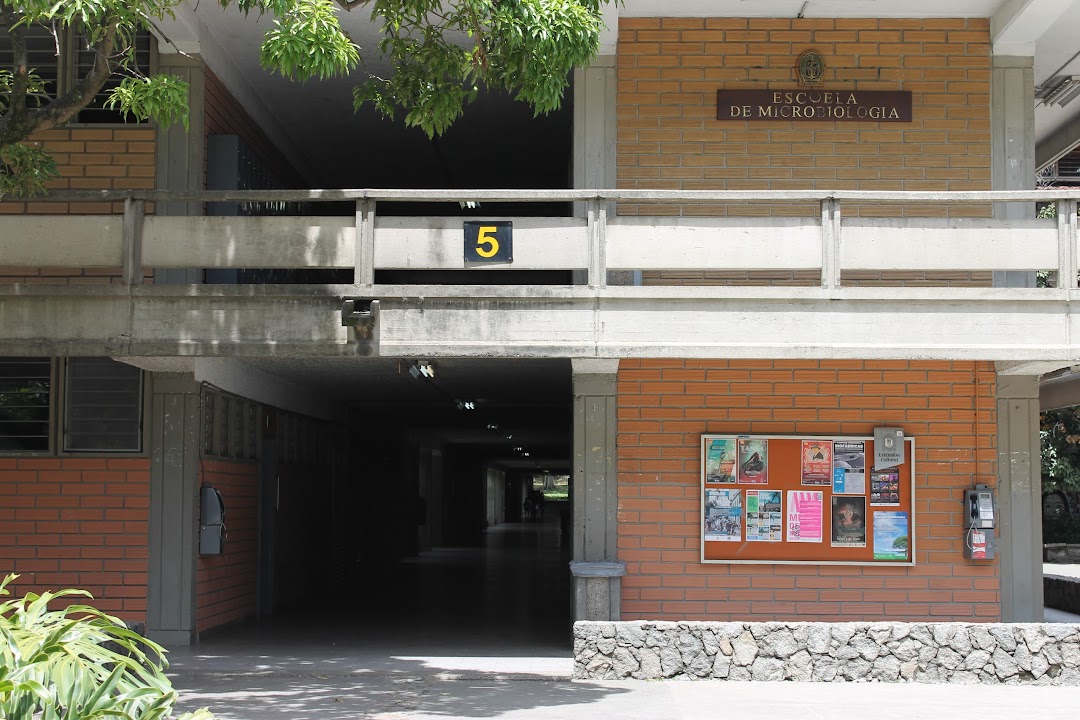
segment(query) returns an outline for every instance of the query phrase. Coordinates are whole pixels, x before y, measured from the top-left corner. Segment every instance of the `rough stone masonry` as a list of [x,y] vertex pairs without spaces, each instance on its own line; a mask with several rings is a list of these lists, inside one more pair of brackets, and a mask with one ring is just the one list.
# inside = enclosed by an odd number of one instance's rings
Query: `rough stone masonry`
[[577,622],[574,628],[574,679],[717,679],[743,681],[976,683],[995,684],[1080,685],[1080,624],[854,623],[762,623],[640,622]]

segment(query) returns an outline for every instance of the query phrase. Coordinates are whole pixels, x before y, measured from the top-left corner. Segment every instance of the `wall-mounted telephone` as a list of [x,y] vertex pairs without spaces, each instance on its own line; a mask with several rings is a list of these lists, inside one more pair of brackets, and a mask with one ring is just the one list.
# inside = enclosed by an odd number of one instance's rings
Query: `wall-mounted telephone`
[[224,503],[220,492],[211,486],[205,485],[201,487],[200,500],[200,555],[222,555],[227,532],[224,522]]
[[994,558],[996,545],[995,539],[996,511],[993,489],[985,485],[978,485],[971,489],[965,490],[964,509],[964,525],[965,529],[964,558],[976,560],[990,560]]

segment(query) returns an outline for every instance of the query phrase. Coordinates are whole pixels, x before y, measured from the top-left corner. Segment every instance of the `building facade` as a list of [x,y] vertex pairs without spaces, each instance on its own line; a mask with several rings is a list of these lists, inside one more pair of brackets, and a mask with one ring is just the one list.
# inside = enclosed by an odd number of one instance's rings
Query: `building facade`
[[[473,540],[483,527],[512,516],[527,472],[571,474],[572,508],[568,529],[579,619],[1036,621],[1042,614],[1038,417],[1041,378],[1080,363],[1071,329],[1077,270],[1076,194],[1035,190],[1036,172],[1071,152],[1072,107],[1048,100],[1067,74],[1080,4],[1055,0],[965,2],[961,11],[913,0],[901,12],[885,3],[755,2],[686,3],[676,18],[658,2],[629,0],[607,14],[609,27],[593,65],[577,70],[562,116],[516,121],[505,100],[484,100],[508,124],[494,131],[479,120],[435,145],[359,118],[297,107],[332,95],[333,86],[294,89],[256,74],[237,18],[217,22],[188,4],[151,48],[155,63],[191,83],[191,130],[91,121],[41,134],[61,167],[52,197],[0,201],[0,556],[18,591],[65,586],[89,588],[103,609],[146,624],[151,636],[173,644],[289,604],[313,585],[344,578],[364,564]],[[707,515],[702,436],[858,440],[896,428],[915,441],[910,456],[909,549],[902,562],[825,560],[791,564],[784,533],[771,560],[703,563]],[[463,222],[513,222],[514,258],[481,265],[461,256]],[[994,492],[996,554],[972,559],[965,491],[980,485]],[[202,488],[220,492],[228,535],[220,555],[205,537],[213,509]],[[828,539],[830,485],[821,489],[822,558],[837,546]],[[422,357],[447,376],[416,396]],[[468,153],[493,157],[491,177],[467,166]],[[1058,219],[1034,219],[1040,197],[1058,204]],[[1035,289],[1037,270],[1074,281]],[[395,154],[415,163],[414,175],[378,159]],[[338,132],[341,163],[325,144]],[[865,521],[876,507],[863,488]]]

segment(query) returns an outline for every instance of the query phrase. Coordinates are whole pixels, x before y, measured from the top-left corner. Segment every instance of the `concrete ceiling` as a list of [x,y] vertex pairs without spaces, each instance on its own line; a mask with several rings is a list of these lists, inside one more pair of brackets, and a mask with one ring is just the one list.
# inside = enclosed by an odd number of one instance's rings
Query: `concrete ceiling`
[[[428,444],[468,445],[484,450],[495,464],[507,469],[546,469],[555,472],[569,472],[572,433],[570,361],[566,360],[522,359],[440,359],[431,362],[435,369],[434,379],[414,378],[409,372],[410,360],[375,358],[274,358],[243,358],[243,364],[349,406],[349,414],[360,427],[378,417],[377,422],[402,423],[411,439]],[[455,400],[470,400],[476,404],[476,410],[458,410]],[[527,459],[514,447],[522,447],[531,454]]]
[[[257,53],[263,33],[273,25],[269,17],[245,16],[233,7],[224,9],[216,2],[185,0],[178,19],[167,26],[170,38],[195,38],[211,66],[242,100],[311,185],[323,187],[564,187],[569,182],[571,143],[571,110],[568,105],[552,115],[534,119],[528,107],[502,95],[482,96],[444,137],[432,143],[421,131],[380,119],[371,109],[355,114],[351,106],[352,78],[296,84],[262,70]],[[914,0],[704,0],[625,0],[621,7],[608,9],[609,30],[601,41],[611,52],[619,16],[855,17],[991,17],[997,38],[1017,41],[1016,47],[1034,47],[1036,85],[1051,89],[1063,78],[1080,72],[1080,2],[1068,0]],[[379,34],[366,9],[341,13],[343,27],[363,49],[367,69],[380,75],[390,72],[376,52]],[[1041,143],[1080,115],[1080,100],[1064,108],[1039,105],[1036,111],[1036,143]]]

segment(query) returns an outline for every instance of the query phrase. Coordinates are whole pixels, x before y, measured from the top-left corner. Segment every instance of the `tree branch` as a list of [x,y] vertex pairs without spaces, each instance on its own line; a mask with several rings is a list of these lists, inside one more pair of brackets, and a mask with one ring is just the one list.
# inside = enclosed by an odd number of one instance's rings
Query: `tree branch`
[[29,75],[28,56],[25,38],[25,25],[16,25],[19,19],[14,12],[7,10],[4,14],[4,19],[7,26],[7,31],[12,41],[13,57],[13,78],[7,115],[15,117],[26,113],[26,98],[29,88]]
[[72,89],[57,98],[42,108],[31,112],[35,122],[35,130],[49,129],[65,122],[90,102],[101,89],[113,71],[111,58],[114,52],[117,34],[117,21],[109,19],[108,24],[101,38],[92,48],[95,58],[94,64],[86,76],[79,80]]

